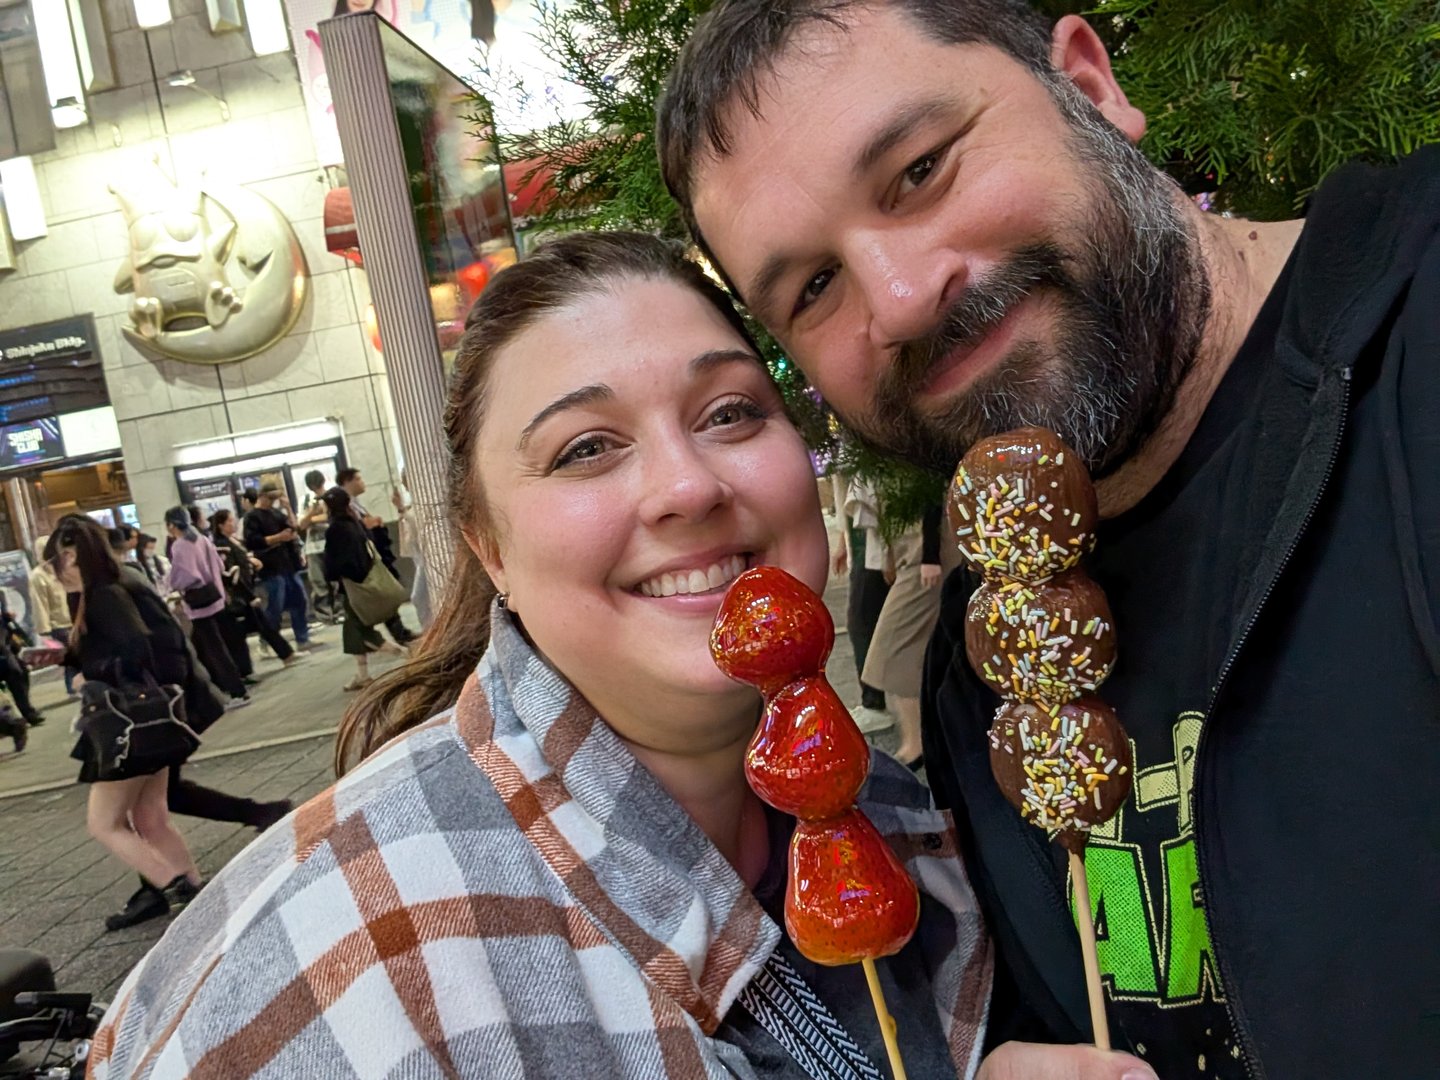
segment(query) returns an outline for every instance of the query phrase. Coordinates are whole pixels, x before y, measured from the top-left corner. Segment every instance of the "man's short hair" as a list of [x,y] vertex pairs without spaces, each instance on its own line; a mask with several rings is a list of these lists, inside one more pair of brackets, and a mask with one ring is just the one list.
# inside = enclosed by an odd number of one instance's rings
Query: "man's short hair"
[[304,478],[304,482],[307,488],[314,489],[315,487],[324,485],[324,475],[319,469],[313,469],[306,472]]
[[253,505],[257,503],[259,498],[259,493],[254,487],[247,487],[242,491],[241,496],[242,500]]
[[266,482],[261,487],[259,493],[260,497],[278,495],[283,493],[283,488],[278,483],[272,482]]
[[337,471],[335,481],[336,486],[343,486],[355,478],[360,475],[360,469],[352,467],[346,467]]
[[798,30],[816,23],[843,29],[851,11],[884,4],[900,11],[929,37],[943,44],[985,43],[999,48],[1041,76],[1052,75],[1049,21],[1022,0],[719,0],[697,24],[671,72],[657,111],[657,145],[663,178],[696,240],[705,247],[694,217],[694,180],[698,165],[706,155],[727,156],[733,150],[727,113],[737,103],[756,117],[762,112],[759,82],[774,70]]

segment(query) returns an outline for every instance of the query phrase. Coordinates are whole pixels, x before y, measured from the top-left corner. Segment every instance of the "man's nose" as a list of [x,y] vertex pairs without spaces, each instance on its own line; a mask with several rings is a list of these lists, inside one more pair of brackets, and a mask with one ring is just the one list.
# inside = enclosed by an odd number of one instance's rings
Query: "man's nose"
[[920,232],[892,227],[887,231],[859,235],[845,261],[868,314],[868,334],[872,344],[885,350],[930,334],[940,322],[948,304],[962,292],[964,276],[962,260]]

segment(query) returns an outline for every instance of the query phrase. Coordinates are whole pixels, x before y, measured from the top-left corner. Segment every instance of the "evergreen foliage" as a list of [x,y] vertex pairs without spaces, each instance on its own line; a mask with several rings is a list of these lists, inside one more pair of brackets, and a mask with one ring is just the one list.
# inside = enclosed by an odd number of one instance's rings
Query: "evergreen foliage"
[[[1440,137],[1440,0],[1035,0],[1046,16],[1085,13],[1112,49],[1118,80],[1150,120],[1142,148],[1192,192],[1213,192],[1217,207],[1265,220],[1293,216],[1326,173],[1347,159],[1393,159]],[[505,160],[533,160],[554,171],[555,197],[532,224],[537,228],[637,228],[683,238],[684,227],[660,177],[653,136],[654,106],[676,54],[711,0],[541,0],[537,45],[585,98],[589,115],[583,122],[556,120],[536,131],[497,131]],[[894,537],[943,496],[945,480],[888,460],[848,438],[769,335],[756,326],[758,339],[802,433],[824,463],[870,478],[882,505],[882,531]],[[474,121],[489,127],[487,99],[516,101],[527,94],[513,74],[481,63]]]
[[1090,16],[1114,42],[1117,80],[1150,121],[1142,148],[1193,192],[1213,191],[1216,207],[1265,221],[1293,217],[1326,174],[1348,160],[1390,161],[1440,137],[1440,4],[1434,0],[1098,0]]

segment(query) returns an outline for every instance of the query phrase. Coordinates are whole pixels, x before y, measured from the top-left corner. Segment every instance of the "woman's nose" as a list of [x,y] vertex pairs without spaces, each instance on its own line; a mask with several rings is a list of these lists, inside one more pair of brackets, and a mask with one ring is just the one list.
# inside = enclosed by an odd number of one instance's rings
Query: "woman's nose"
[[655,524],[670,519],[701,521],[730,501],[732,494],[729,484],[717,472],[713,462],[693,444],[688,442],[656,449],[644,472],[645,493],[642,502],[642,513],[648,523]]

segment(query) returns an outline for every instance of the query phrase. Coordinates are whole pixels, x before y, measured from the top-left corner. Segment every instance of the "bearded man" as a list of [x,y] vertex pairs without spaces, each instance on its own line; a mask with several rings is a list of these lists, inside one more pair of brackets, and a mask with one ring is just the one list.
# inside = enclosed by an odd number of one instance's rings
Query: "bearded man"
[[[1303,220],[1262,224],[1204,213],[1136,150],[1146,119],[1125,97],[1098,36],[1077,16],[1048,25],[1018,0],[721,0],[701,22],[672,75],[657,121],[661,168],[700,246],[855,433],[882,449],[946,474],[976,439],[1029,423],[1054,429],[1083,456],[1095,476],[1104,524],[1089,568],[1113,607],[1122,659],[1102,691],[1133,739],[1135,791],[1116,819],[1093,836],[1086,857],[1110,1022],[1119,1040],[1166,1077],[1358,1077],[1426,1074],[1440,1058],[1440,838],[1432,778],[1440,774],[1440,467],[1440,164],[1435,147],[1389,168],[1347,166],[1322,185]],[[957,572],[945,585],[942,615],[925,664],[925,760],[938,802],[953,809],[997,949],[987,1064],[995,1076],[1034,1049],[1011,1042],[1080,1043],[1091,1036],[1064,854],[1009,807],[990,774],[986,733],[998,703],[965,662],[965,605],[975,580]],[[1037,1070],[1065,1076],[1106,1067],[1078,1053]]]

